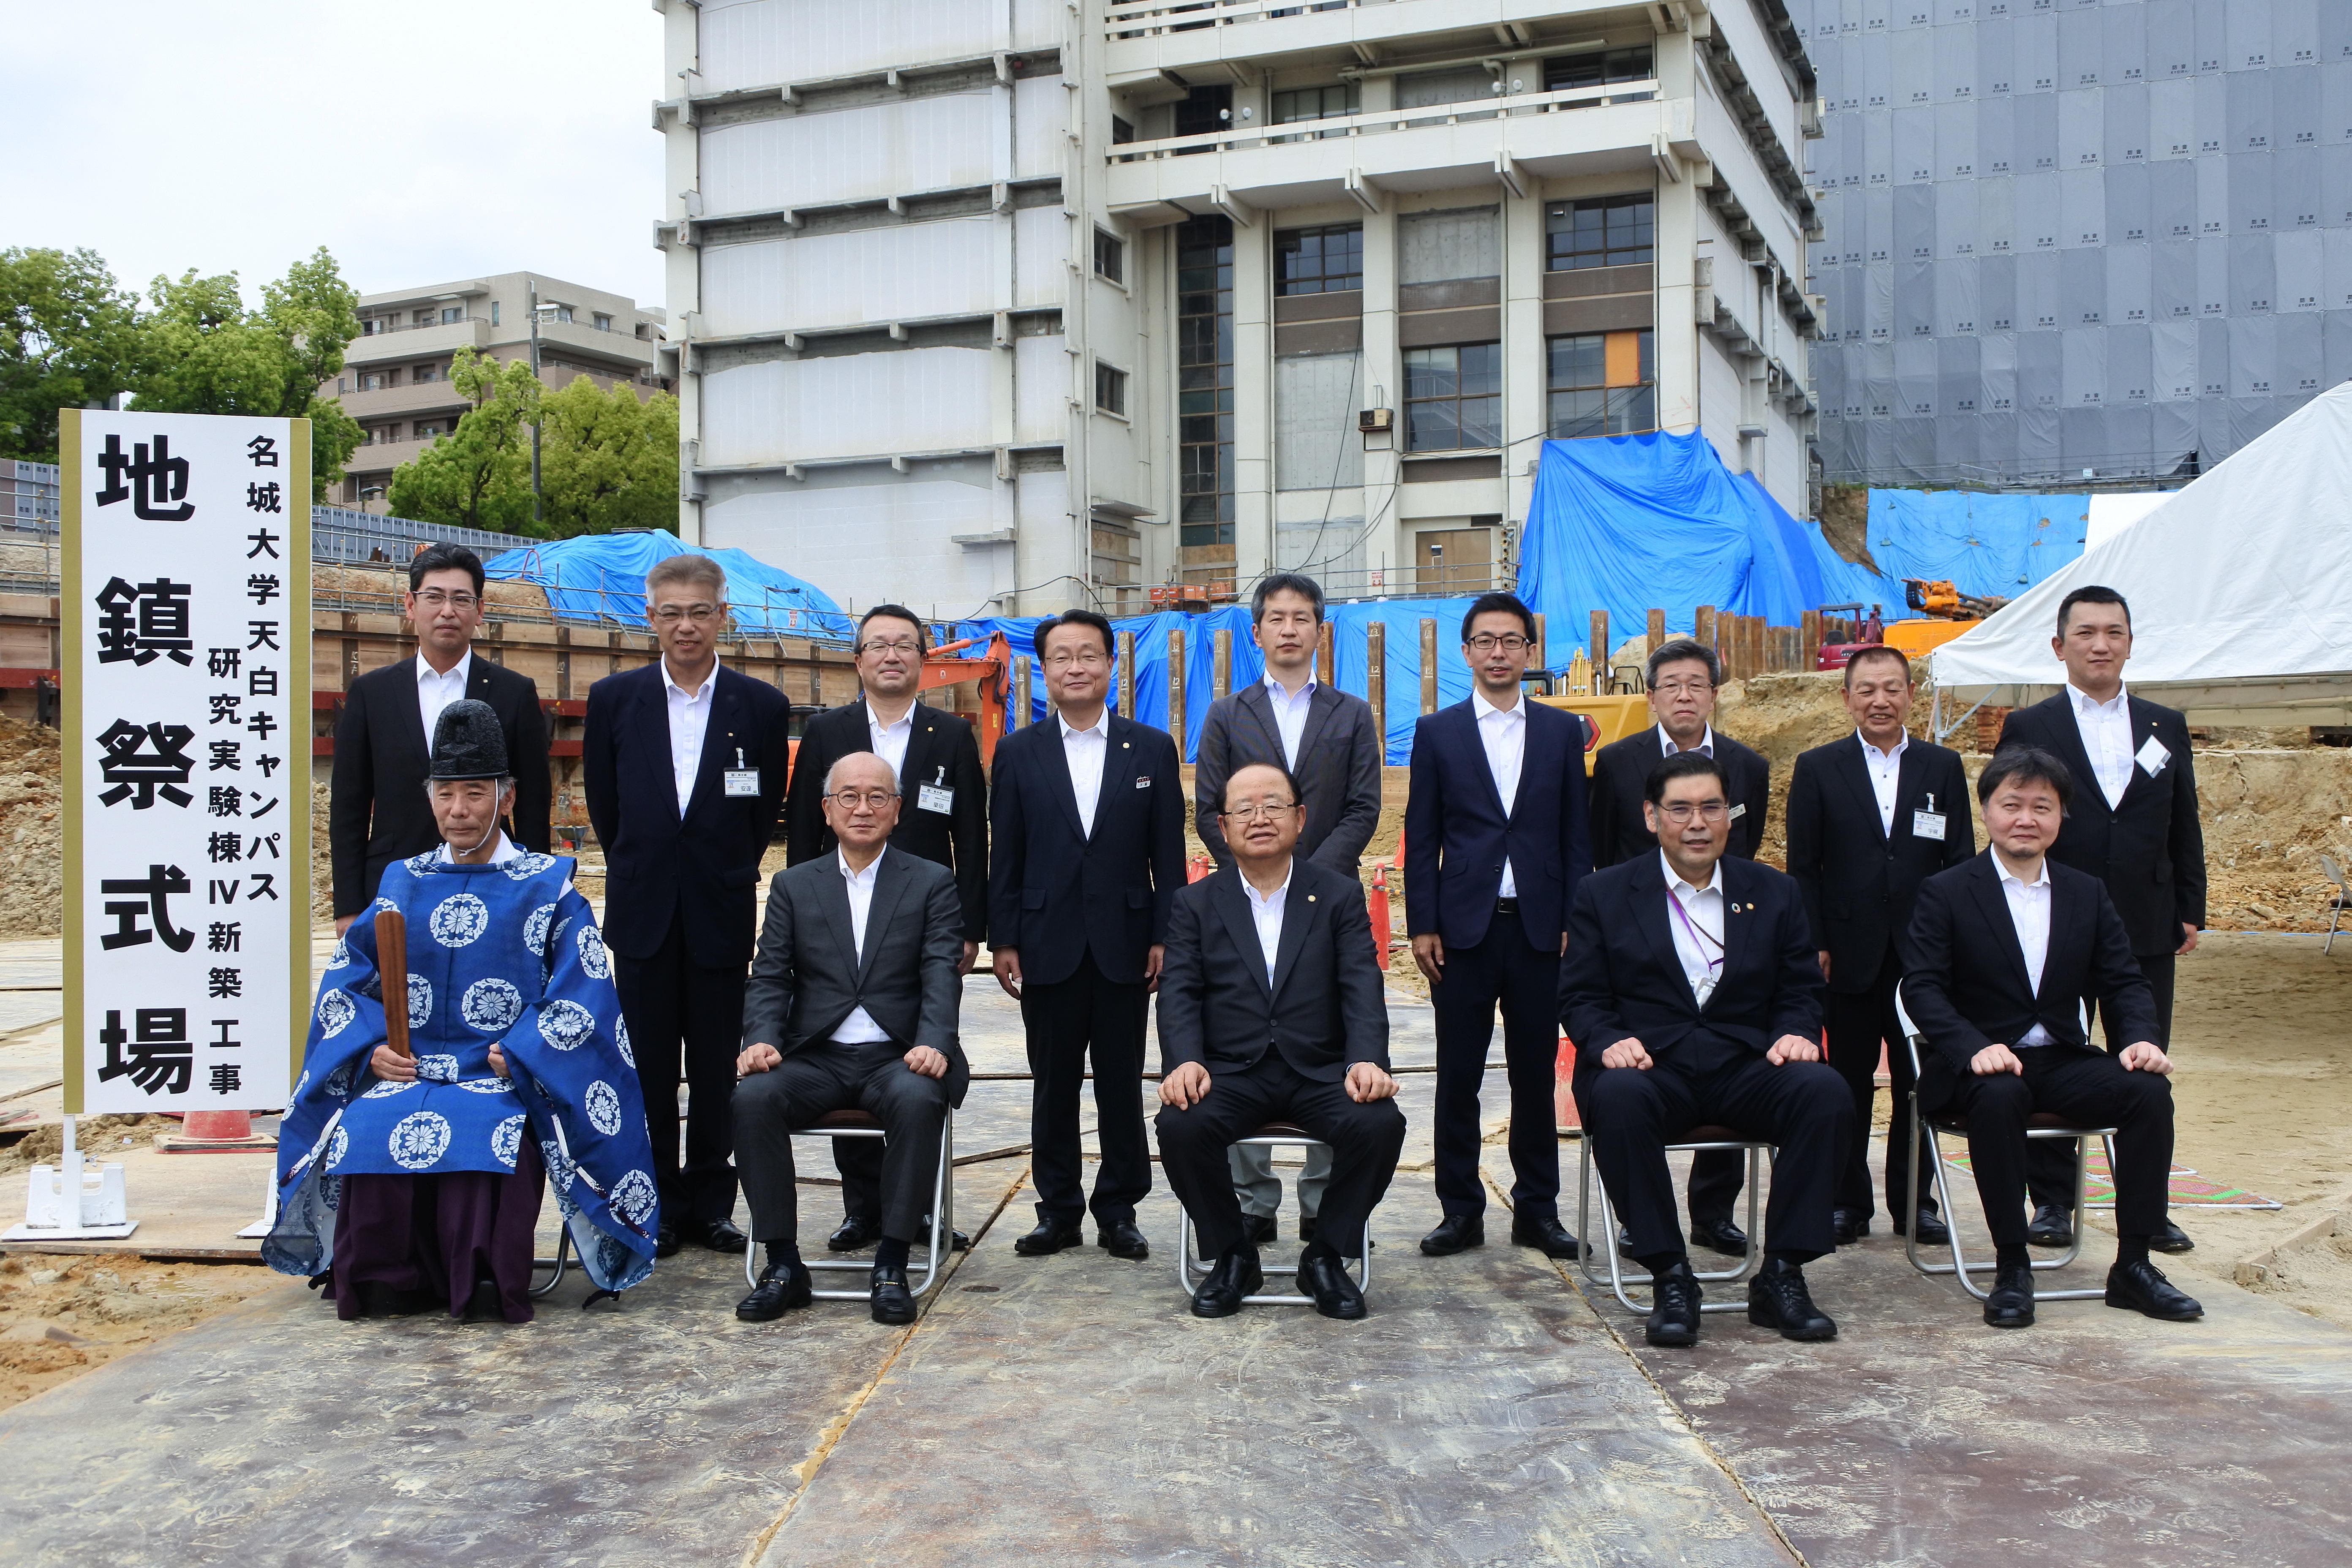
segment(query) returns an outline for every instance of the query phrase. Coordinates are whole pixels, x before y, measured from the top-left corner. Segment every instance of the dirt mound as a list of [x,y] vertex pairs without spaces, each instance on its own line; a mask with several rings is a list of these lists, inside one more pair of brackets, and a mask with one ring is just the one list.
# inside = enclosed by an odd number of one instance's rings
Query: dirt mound
[[157,1263],[125,1255],[68,1257],[24,1252],[0,1258],[0,1408],[5,1408],[139,1346],[152,1342],[220,1310],[286,1281],[266,1269],[251,1267]]
[[62,927],[62,857],[60,753],[58,731],[0,714],[0,862],[9,866],[9,875],[0,879],[0,937],[57,934]]

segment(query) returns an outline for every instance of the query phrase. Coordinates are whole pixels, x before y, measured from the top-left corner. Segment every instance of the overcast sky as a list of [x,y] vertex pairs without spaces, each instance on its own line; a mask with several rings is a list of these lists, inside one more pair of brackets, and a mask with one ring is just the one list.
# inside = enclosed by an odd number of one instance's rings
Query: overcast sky
[[251,304],[260,285],[323,243],[362,293],[525,269],[662,304],[662,274],[650,227],[660,213],[661,138],[651,129],[649,103],[662,96],[661,17],[646,0],[71,0],[62,5],[0,0],[0,244],[96,249],[124,285],[143,292],[157,273],[236,271]]

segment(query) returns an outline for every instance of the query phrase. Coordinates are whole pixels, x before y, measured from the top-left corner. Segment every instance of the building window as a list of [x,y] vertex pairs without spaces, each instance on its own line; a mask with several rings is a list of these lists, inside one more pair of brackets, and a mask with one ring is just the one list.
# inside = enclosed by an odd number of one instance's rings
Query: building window
[[[1277,91],[1272,95],[1272,121],[1276,124],[1289,124],[1350,116],[1360,111],[1360,88],[1352,83]],[[1344,130],[1319,132],[1323,136],[1344,135]],[[1294,140],[1286,137],[1276,140]]]
[[499,324],[500,315],[500,307],[499,301],[493,300],[490,305],[490,323],[494,328]]
[[1097,361],[1095,366],[1095,405],[1098,410],[1123,416],[1127,414],[1128,373]]
[[356,377],[358,391],[367,392],[383,390],[388,384],[384,373],[362,373]]
[[[1555,91],[1599,87],[1620,83],[1647,81],[1654,77],[1652,47],[1646,45],[1553,58],[1545,61],[1545,91]],[[1651,91],[1610,96],[1608,102],[1643,101],[1655,96]]]
[[455,324],[462,322],[465,319],[465,311],[463,306],[446,307],[440,311],[439,320],[442,324]]
[[1275,237],[1276,292],[1284,296],[1362,289],[1362,232],[1360,225],[1350,224],[1277,231]]
[[1179,226],[1177,234],[1179,356],[1180,546],[1231,545],[1234,542],[1233,286],[1234,251],[1232,220],[1220,215],[1192,218]]
[[553,307],[555,320],[560,322],[570,323],[573,321],[573,313],[572,306],[560,304]]
[[1558,337],[1549,340],[1549,428],[1551,438],[1569,439],[1647,431],[1656,427],[1656,410],[1654,331],[1643,330]]
[[1093,231],[1093,267],[1097,274],[1114,283],[1123,283],[1125,243],[1099,227]]
[[1135,125],[1123,118],[1114,115],[1112,121],[1112,141],[1114,144],[1131,142],[1137,139]]
[[610,332],[613,329],[613,316],[605,313],[595,313],[593,317],[593,325],[596,331]]
[[418,384],[434,383],[443,379],[438,364],[425,363],[413,366],[411,372],[412,384]]
[[1416,452],[1501,447],[1501,352],[1499,342],[1407,350],[1405,353],[1407,450]]
[[435,439],[448,434],[448,426],[441,422],[418,421],[414,426],[414,438],[419,440]]
[[1646,193],[1551,204],[1547,209],[1548,270],[1562,270],[1652,262],[1654,258],[1654,202],[1652,195]]

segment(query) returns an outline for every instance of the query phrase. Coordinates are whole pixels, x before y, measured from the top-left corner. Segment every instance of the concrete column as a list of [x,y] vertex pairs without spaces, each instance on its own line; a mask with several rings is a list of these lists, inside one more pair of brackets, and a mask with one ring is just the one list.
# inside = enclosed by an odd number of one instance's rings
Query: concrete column
[[1387,447],[1372,447],[1365,451],[1363,496],[1369,531],[1365,542],[1365,559],[1378,564],[1384,552],[1393,567],[1411,564],[1398,518],[1399,457],[1404,437],[1402,371],[1397,340],[1397,226],[1392,199],[1381,195],[1380,211],[1363,214],[1364,270],[1362,342],[1365,407],[1385,407],[1395,411],[1394,428]]
[[1234,447],[1236,497],[1235,584],[1237,592],[1274,566],[1271,254],[1271,214],[1260,212],[1246,226],[1236,219],[1234,228]]
[[[1657,404],[1661,428],[1680,433],[1696,428],[1700,420],[1698,335],[1695,316],[1694,268],[1699,231],[1700,171],[1681,163],[1679,182],[1658,177],[1656,194],[1655,362],[1659,379]],[[1693,99],[1698,88],[1695,46],[1688,32],[1660,33],[1654,49],[1662,100],[1670,100]],[[1738,260],[1733,257],[1716,258],[1718,269]]]
[[1539,183],[1523,174],[1530,194],[1524,197],[1502,188],[1502,299],[1504,353],[1504,423],[1506,447],[1503,461],[1507,521],[1516,525],[1525,522],[1534,482],[1530,468],[1548,425],[1548,352],[1542,325],[1542,292],[1545,249],[1543,201]]

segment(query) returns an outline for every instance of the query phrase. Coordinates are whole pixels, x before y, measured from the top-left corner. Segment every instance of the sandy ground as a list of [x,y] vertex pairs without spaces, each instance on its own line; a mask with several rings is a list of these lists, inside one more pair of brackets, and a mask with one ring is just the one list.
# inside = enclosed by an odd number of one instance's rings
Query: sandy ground
[[238,1301],[282,1286],[299,1291],[300,1283],[251,1266],[155,1262],[131,1255],[93,1257],[16,1253],[0,1258],[0,1408],[5,1408],[125,1352],[169,1335]]

